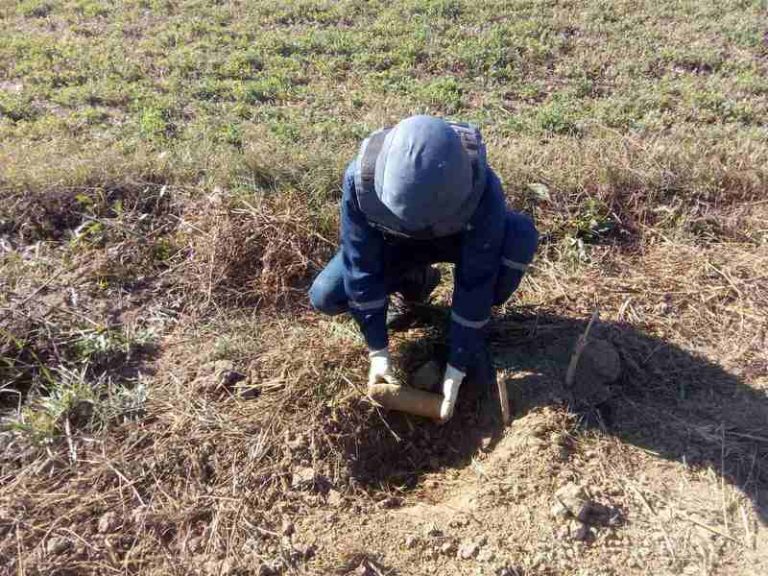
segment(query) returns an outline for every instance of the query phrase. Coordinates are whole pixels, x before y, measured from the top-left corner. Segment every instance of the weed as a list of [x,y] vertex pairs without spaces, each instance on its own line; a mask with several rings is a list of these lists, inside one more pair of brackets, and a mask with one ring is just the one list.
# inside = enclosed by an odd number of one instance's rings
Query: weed
[[143,135],[147,138],[153,140],[162,140],[171,135],[173,131],[169,119],[169,114],[167,110],[155,108],[146,108],[141,112],[140,123],[140,128]]
[[43,0],[25,0],[18,3],[17,9],[21,15],[26,17],[43,18],[49,15],[54,9],[54,2]]
[[438,111],[448,115],[456,114],[462,107],[462,97],[463,89],[453,78],[440,78],[419,87],[419,95],[429,109]]
[[556,134],[577,135],[579,132],[579,126],[577,122],[577,116],[574,106],[570,103],[560,98],[553,100],[539,108],[536,114],[536,122],[540,129],[544,131]]

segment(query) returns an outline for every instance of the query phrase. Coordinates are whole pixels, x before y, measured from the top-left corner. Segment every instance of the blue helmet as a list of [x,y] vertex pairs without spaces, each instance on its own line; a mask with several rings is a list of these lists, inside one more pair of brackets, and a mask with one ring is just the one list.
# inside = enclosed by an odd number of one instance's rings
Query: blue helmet
[[356,163],[356,191],[361,209],[372,224],[390,233],[417,238],[427,238],[444,236],[459,232],[468,222],[475,210],[485,187],[485,150],[479,131],[470,125],[449,122],[431,116],[419,115],[402,120],[393,128],[375,132],[363,142]]

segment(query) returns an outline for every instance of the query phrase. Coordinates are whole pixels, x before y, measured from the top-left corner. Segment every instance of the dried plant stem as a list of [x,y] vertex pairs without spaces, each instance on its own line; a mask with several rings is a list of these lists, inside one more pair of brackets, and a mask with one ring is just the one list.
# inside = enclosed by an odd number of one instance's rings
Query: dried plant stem
[[588,336],[593,325],[599,317],[599,307],[596,307],[584,332],[579,338],[577,342],[570,360],[568,368],[566,373],[565,384],[566,389],[572,389],[574,381],[576,369],[581,355],[588,342]]

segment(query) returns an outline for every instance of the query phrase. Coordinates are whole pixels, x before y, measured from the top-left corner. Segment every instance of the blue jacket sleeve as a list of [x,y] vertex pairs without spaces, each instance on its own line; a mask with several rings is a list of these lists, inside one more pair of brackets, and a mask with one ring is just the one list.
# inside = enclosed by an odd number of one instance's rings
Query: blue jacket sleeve
[[456,266],[451,318],[450,336],[451,346],[449,363],[465,372],[482,345],[484,336],[483,329],[490,318],[496,282],[501,260],[505,230],[506,210],[504,195],[499,178],[489,169],[486,189],[480,203],[463,235],[459,259]]
[[360,327],[366,342],[370,350],[379,350],[388,346],[386,323],[386,314],[388,302],[384,274],[384,241],[382,233],[368,223],[358,204],[355,191],[354,162],[349,165],[344,176],[341,212],[341,241],[344,269],[344,287],[349,300],[350,311]]

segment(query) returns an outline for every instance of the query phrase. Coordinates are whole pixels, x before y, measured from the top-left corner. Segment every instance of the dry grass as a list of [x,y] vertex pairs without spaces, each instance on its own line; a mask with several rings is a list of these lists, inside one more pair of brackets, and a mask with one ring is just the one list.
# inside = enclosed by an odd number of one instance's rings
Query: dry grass
[[182,225],[182,238],[191,261],[184,271],[186,284],[203,306],[230,305],[255,306],[260,309],[280,307],[284,312],[300,303],[304,306],[306,287],[311,278],[322,266],[330,251],[334,249],[334,243],[315,230],[315,221],[294,195],[281,196],[275,199],[262,199],[253,204],[246,200],[230,202],[235,207],[227,207],[220,191],[190,206]]
[[[474,465],[480,438],[466,433],[478,424],[473,406],[466,404],[453,426],[436,432],[418,423],[381,414],[361,400],[364,349],[350,321],[325,321],[297,306],[288,283],[275,289],[283,300],[263,300],[259,310],[221,313],[228,299],[226,270],[238,270],[250,248],[252,288],[242,289],[242,304],[272,284],[259,278],[262,260],[279,247],[281,262],[294,263],[300,279],[326,246],[283,212],[252,208],[227,210],[210,202],[194,225],[182,217],[191,239],[214,246],[209,230],[228,231],[224,217],[240,223],[240,231],[265,227],[243,251],[218,247],[216,275],[206,273],[210,253],[189,259],[184,284],[193,303],[210,292],[220,314],[184,319],[164,342],[143,421],[111,425],[109,435],[76,434],[40,452],[19,453],[9,445],[2,505],[6,535],[2,552],[9,565],[33,571],[92,572],[117,568],[135,572],[258,570],[263,564],[290,573],[323,573],[347,563],[350,546],[311,534],[334,509],[347,534],[356,513],[378,518],[391,500],[439,502],[476,483]],[[561,464],[631,516],[633,524],[616,532],[634,546],[661,534],[660,547],[631,555],[660,568],[701,564],[710,572],[737,573],[742,560],[732,551],[746,551],[745,561],[757,561],[768,444],[765,438],[765,313],[768,297],[759,276],[768,256],[753,244],[718,243],[708,246],[654,240],[630,254],[599,246],[592,249],[591,262],[573,270],[570,260],[540,259],[515,308],[523,311],[497,322],[491,339],[499,358],[517,358],[510,374],[544,374],[540,383],[509,380],[518,418],[529,411],[532,418],[512,425],[521,432],[538,426],[539,404],[556,403],[572,343],[596,303],[602,308],[602,334],[617,345],[625,365],[624,379],[611,406],[611,421],[603,432],[584,430],[564,408],[552,413],[569,438],[569,457]],[[544,454],[517,450],[516,475],[528,474],[531,485],[559,483]],[[216,358],[228,358],[258,396],[246,400],[217,377]],[[527,568],[566,561],[554,542],[544,547],[531,535]],[[701,556],[686,530],[697,526],[718,541],[718,554]],[[613,454],[610,467],[596,476],[578,463],[597,448]],[[727,489],[724,514],[709,514],[710,488],[722,484],[744,490]],[[383,550],[362,530],[361,543],[385,554],[376,565],[400,567],[397,556]],[[687,477],[698,491],[685,498],[667,481]],[[600,539],[581,563],[601,562]],[[282,536],[286,521],[302,526],[297,537]],[[630,480],[626,467],[646,471],[642,481]],[[437,346],[441,333],[429,331],[422,335]],[[100,533],[98,522],[105,517],[116,524]],[[59,544],[70,547],[58,554],[47,548]],[[533,503],[546,511],[545,493]],[[415,337],[395,339],[399,348]],[[528,533],[520,524],[516,538]],[[489,434],[483,424],[476,434]]]

